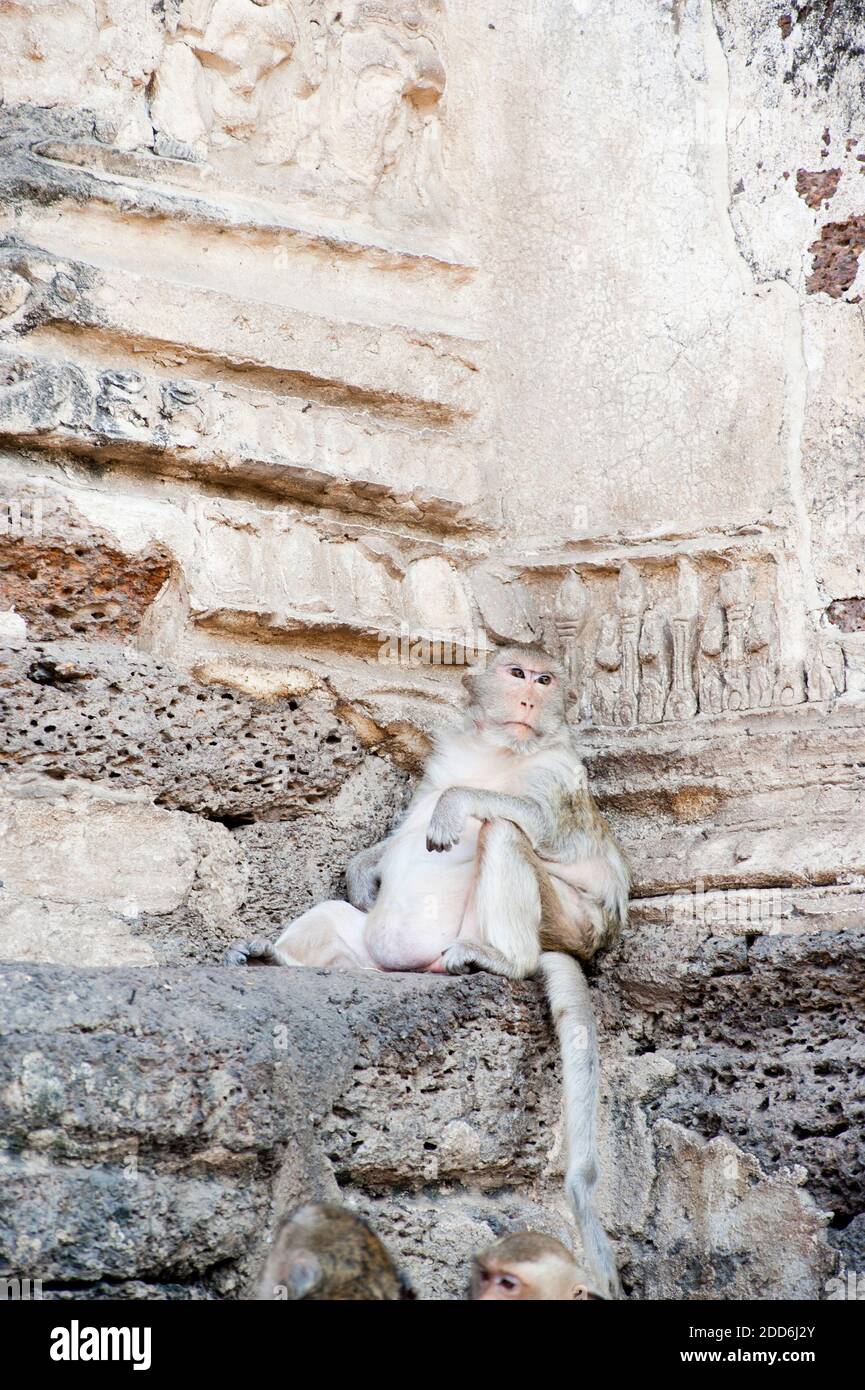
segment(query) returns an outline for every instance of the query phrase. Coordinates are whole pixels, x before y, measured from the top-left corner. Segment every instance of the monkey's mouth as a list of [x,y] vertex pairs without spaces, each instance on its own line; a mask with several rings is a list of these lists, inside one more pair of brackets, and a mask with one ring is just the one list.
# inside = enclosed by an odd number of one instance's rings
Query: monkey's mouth
[[526,721],[510,720],[512,721],[505,721],[505,726],[522,728],[527,730],[534,731],[534,726]]

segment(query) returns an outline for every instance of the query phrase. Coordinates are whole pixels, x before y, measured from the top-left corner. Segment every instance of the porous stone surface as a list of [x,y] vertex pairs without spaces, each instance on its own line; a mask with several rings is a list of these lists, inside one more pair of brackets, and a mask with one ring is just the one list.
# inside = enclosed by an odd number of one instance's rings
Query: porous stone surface
[[114,788],[145,794],[161,806],[237,823],[243,820],[291,818],[303,815],[340,788],[350,773],[361,766],[363,748],[353,730],[334,716],[334,700],[324,692],[256,698],[220,679],[208,684],[178,672],[176,668],[145,653],[104,645],[56,642],[31,645],[9,657],[0,670],[0,697],[3,711],[2,758],[5,765],[53,776],[107,782]]
[[[248,1297],[279,1215],[303,1197],[340,1198],[372,1218],[425,1298],[461,1298],[472,1252],[508,1229],[527,1225],[567,1237],[557,1117],[558,1062],[539,988],[481,976],[457,981],[430,977],[362,978],[320,971],[80,969],[18,965],[0,971],[0,1016],[6,1041],[0,1061],[3,1149],[0,1224],[1,1269],[42,1278],[45,1297]],[[641,1297],[816,1297],[833,1264],[820,1213],[802,1187],[802,1169],[763,1175],[757,1161],[725,1139],[706,1144],[682,1126],[653,1118],[648,1103],[669,1084],[675,1069],[668,1060],[646,1056],[606,1064],[600,1139],[605,1160],[618,1155],[601,1195],[604,1214],[618,1240],[626,1286]]]
[[[554,1170],[555,1063],[533,986],[210,973],[230,938],[269,932],[319,898],[343,893],[345,861],[397,820],[434,734],[456,720],[464,668],[497,642],[542,641],[566,665],[569,718],[599,801],[634,865],[632,929],[593,975],[607,1062],[603,1204],[630,1290],[647,1297],[824,1297],[863,1267],[862,996],[865,655],[862,274],[865,162],[862,6],[739,0],[499,0],[494,15],[470,0],[303,0],[9,4],[0,14],[0,954],[10,965],[10,1025],[27,1035],[37,996],[46,1006],[36,1032],[57,1061],[42,1097],[72,1117],[81,1093],[93,1101],[73,1164],[59,1122],[33,1116],[8,1145],[48,1181],[27,1186],[8,1246],[16,1259],[41,1250],[55,1287],[134,1297],[239,1296],[250,1287],[259,1234],[291,1194],[340,1190],[394,1234],[421,1287],[438,1297],[458,1291],[469,1246],[523,1221],[570,1236]],[[134,1203],[115,1159],[117,1117],[89,1078],[124,1065],[119,1001],[145,994],[140,1034],[170,1093],[172,1055],[157,1053],[160,1029],[203,1073],[266,1048],[283,1006],[299,1072],[322,1097],[297,1159],[242,1065],[263,1145],[229,1135],[208,1150],[197,1100],[167,1139],[143,1086],[135,1135],[146,1156]],[[394,1045],[385,999],[437,1056],[430,1114],[427,1062]],[[360,1031],[357,1073],[344,1074],[344,1009]]]

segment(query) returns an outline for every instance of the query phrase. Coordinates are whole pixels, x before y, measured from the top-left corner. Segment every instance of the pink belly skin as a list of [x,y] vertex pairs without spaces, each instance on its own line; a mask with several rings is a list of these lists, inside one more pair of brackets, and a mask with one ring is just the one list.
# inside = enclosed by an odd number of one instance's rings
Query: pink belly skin
[[379,969],[390,971],[424,971],[437,961],[446,947],[459,937],[470,893],[474,869],[473,857],[465,858],[456,854],[451,858],[426,851],[425,847],[406,875],[388,874],[388,890],[383,890],[367,917],[364,932],[364,946]]

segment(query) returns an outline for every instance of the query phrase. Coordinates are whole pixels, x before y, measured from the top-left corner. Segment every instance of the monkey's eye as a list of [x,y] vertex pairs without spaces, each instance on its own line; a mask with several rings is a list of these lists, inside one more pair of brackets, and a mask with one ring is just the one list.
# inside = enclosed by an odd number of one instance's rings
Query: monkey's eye
[[509,1293],[518,1291],[520,1286],[520,1282],[515,1276],[504,1274],[497,1276],[496,1281],[497,1285],[504,1291]]
[[512,667],[510,670],[510,674],[515,677],[521,679],[525,679],[525,674],[522,668],[516,667]]
[[552,676],[548,673],[543,673],[538,678],[538,684],[545,685],[549,685],[552,680]]

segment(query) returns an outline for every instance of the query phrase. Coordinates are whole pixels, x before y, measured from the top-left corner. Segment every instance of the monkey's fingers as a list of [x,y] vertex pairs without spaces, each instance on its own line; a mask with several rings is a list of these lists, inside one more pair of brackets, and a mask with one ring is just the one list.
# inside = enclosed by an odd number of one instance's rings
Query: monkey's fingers
[[426,847],[429,852],[446,852],[453,848],[459,841],[461,831],[449,825],[443,817],[438,817],[434,814],[429,824],[426,839]]

